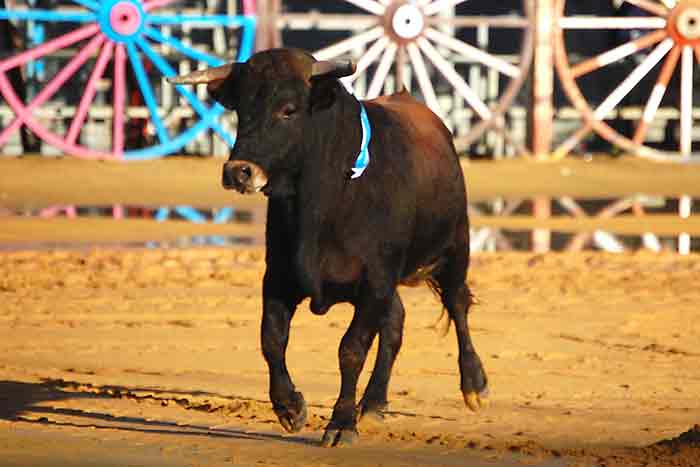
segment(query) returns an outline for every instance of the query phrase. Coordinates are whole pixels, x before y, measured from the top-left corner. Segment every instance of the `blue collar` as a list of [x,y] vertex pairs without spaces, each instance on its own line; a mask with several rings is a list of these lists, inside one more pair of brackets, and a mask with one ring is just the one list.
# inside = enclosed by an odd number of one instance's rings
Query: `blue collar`
[[360,104],[360,117],[362,129],[362,139],[360,151],[355,162],[350,179],[355,179],[360,177],[368,166],[370,161],[369,146],[371,140],[372,130],[366,110],[361,101]]

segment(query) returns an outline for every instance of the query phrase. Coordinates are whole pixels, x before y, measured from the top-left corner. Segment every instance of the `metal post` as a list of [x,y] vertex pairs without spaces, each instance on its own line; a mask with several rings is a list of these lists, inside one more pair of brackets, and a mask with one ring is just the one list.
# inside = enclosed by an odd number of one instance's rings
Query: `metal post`
[[[533,103],[531,131],[532,151],[536,160],[543,161],[549,158],[552,145],[553,118],[554,114],[553,106],[554,72],[552,38],[554,15],[555,0],[536,0],[535,5],[536,24],[535,29],[535,48],[533,72]],[[550,250],[551,244],[551,232],[546,229],[534,229],[532,238],[533,250],[537,252],[546,252]],[[533,202],[533,213],[536,218],[545,219],[551,217],[551,199],[544,197],[536,197]]]

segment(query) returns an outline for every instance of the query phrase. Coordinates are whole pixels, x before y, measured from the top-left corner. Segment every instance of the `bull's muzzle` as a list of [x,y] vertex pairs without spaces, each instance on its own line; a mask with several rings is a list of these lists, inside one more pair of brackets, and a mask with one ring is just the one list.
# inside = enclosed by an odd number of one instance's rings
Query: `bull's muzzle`
[[256,164],[245,161],[228,161],[223,165],[222,184],[225,189],[233,189],[243,194],[255,193],[263,190],[266,186],[268,182],[268,178],[264,170]]

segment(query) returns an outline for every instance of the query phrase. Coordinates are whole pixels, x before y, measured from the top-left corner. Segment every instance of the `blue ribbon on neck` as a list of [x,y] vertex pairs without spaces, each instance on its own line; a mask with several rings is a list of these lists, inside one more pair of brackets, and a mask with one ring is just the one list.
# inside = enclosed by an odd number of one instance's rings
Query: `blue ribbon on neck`
[[360,101],[360,118],[362,130],[362,141],[360,151],[355,162],[350,179],[355,179],[360,177],[368,166],[370,161],[369,146],[371,139],[372,131],[368,116],[364,105]]

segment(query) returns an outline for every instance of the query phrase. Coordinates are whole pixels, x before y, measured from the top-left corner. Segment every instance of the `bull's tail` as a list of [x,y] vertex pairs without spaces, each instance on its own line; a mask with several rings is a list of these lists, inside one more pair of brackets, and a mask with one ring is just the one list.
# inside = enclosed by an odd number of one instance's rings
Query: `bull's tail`
[[[443,327],[442,335],[446,335],[449,331],[454,318],[450,313],[450,308],[456,312],[460,312],[459,307],[449,307],[446,305],[456,298],[449,296],[455,293],[452,291],[446,291],[441,285],[437,279],[431,277],[426,279],[426,283],[435,296],[442,302],[442,307],[440,315],[434,324],[434,328]],[[459,293],[466,293],[466,304],[461,311],[467,313],[472,305],[478,305],[480,302],[472,292],[466,283],[459,288],[463,289]]]

